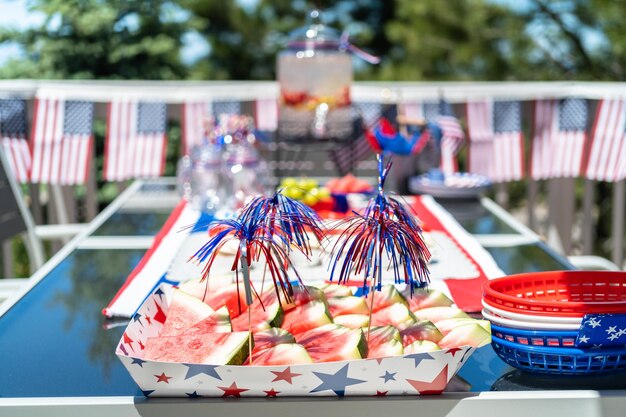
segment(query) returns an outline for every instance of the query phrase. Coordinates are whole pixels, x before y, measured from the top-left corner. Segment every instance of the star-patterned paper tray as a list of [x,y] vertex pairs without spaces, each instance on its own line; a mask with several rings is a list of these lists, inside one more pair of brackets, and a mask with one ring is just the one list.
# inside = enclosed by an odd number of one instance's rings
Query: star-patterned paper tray
[[166,317],[172,286],[164,284],[148,297],[130,322],[115,352],[146,396],[193,397],[226,397],[325,396],[421,395],[441,393],[453,377],[473,352],[473,348],[465,347],[396,357],[286,366],[223,366],[161,362],[143,359],[143,352],[147,338],[160,335]]

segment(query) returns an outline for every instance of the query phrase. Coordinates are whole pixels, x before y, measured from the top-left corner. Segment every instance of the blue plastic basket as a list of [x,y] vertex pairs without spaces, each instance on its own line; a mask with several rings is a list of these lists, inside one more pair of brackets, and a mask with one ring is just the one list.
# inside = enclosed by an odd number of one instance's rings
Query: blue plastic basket
[[496,325],[492,322],[491,327],[492,335],[509,342],[530,346],[551,347],[574,348],[576,339],[579,331],[557,330],[531,330],[505,327]]
[[573,375],[587,375],[626,370],[626,348],[610,349],[595,349],[583,350],[575,348],[549,347],[532,346],[508,341],[492,335],[492,346],[497,355],[508,364],[521,370],[534,373]]

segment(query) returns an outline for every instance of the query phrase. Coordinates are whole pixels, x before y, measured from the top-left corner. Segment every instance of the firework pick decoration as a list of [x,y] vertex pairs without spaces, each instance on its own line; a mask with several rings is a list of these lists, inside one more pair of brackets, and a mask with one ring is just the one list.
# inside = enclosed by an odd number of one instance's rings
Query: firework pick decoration
[[338,241],[333,247],[331,253],[331,281],[336,277],[339,284],[347,284],[352,275],[362,275],[364,294],[371,290],[370,323],[375,290],[382,290],[383,262],[387,262],[395,283],[404,283],[410,286],[411,295],[415,287],[420,287],[428,283],[428,272],[427,263],[431,255],[423,240],[421,229],[416,218],[399,200],[384,193],[384,183],[391,167],[391,161],[384,167],[383,156],[378,154],[378,191],[376,196],[372,198],[362,214],[354,212],[354,216],[340,223],[343,230]]
[[[209,240],[194,256],[197,261],[206,263],[203,273],[203,278],[208,280],[212,264],[219,252],[228,241],[237,240],[239,244],[231,269],[236,272],[237,285],[239,289],[239,266],[241,267],[246,303],[250,307],[256,295],[260,299],[250,279],[250,266],[253,261],[258,262],[262,257],[265,261],[280,303],[282,293],[282,299],[290,303],[293,292],[288,273],[290,267],[301,284],[302,280],[290,261],[289,253],[292,248],[301,252],[308,258],[311,254],[309,231],[315,239],[321,240],[324,235],[319,218],[315,212],[308,207],[281,194],[277,193],[270,197],[256,197],[244,207],[236,219],[229,219],[213,222],[209,227],[209,233],[215,233]],[[250,363],[252,359],[251,351],[252,347],[251,309],[248,308]]]

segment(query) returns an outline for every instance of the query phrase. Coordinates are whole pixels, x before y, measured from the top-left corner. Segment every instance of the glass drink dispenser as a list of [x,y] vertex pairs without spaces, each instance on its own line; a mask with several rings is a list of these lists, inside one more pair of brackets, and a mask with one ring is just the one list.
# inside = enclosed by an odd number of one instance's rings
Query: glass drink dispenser
[[280,90],[278,130],[281,139],[290,140],[302,140],[345,139],[352,134],[352,123],[350,89],[353,79],[352,56],[337,31],[324,25],[320,19],[320,13],[315,10],[310,13],[308,25],[291,33],[286,49],[279,53],[277,61],[277,78]]

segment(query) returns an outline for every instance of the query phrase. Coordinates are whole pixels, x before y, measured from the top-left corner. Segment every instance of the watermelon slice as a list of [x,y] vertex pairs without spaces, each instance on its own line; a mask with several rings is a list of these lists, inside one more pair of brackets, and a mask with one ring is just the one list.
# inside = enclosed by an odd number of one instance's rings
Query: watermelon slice
[[199,300],[192,295],[180,290],[173,291],[173,297],[169,307],[167,315],[161,335],[164,336],[171,336],[184,333],[187,328],[198,322],[214,315],[214,310],[210,307]]
[[415,323],[416,319],[405,304],[398,303],[379,310],[372,314],[371,323],[372,326],[382,326],[391,325],[401,330]]
[[441,349],[437,343],[427,340],[417,340],[412,343],[404,347],[404,354],[414,354],[419,353],[436,351]]
[[361,329],[349,329],[345,327],[334,324],[329,324],[308,331],[296,336],[297,342],[303,345],[312,358],[314,362],[328,362],[363,358],[367,356],[367,344],[365,340],[364,334]]
[[439,346],[443,349],[453,348],[465,346],[480,347],[490,343],[491,341],[491,334],[484,329],[480,324],[475,323],[471,323],[454,328],[439,342]]
[[294,286],[293,291],[292,302],[285,306],[285,312],[291,309],[308,303],[314,301],[320,301],[327,304],[326,297],[323,291],[317,287],[311,286]]
[[[260,331],[267,330],[273,327],[279,327],[282,322],[284,314],[281,305],[273,288],[267,288],[259,301],[258,297],[250,306],[251,328],[253,333]],[[248,331],[250,324],[248,320],[248,314],[247,312],[232,319],[233,331]]]
[[429,308],[422,309],[414,311],[414,314],[418,319],[423,320],[428,320],[436,324],[440,321],[445,319],[456,318],[471,318],[466,313],[459,309],[455,307],[431,307]]
[[295,335],[321,326],[333,322],[323,301],[311,301],[313,302],[298,306],[286,312],[281,327],[286,330]]
[[290,343],[295,343],[296,341],[294,337],[290,333],[283,329],[277,328],[270,328],[270,329],[258,332],[253,334],[254,340],[254,346],[253,355],[258,352],[265,349],[281,344]]
[[398,291],[394,285],[389,284],[382,286],[381,291],[374,291],[369,294],[366,298],[366,304],[369,308],[371,304],[373,295],[373,306],[372,310],[374,313],[387,307],[392,306],[396,304],[401,304],[408,306],[407,302],[400,292]]
[[204,319],[194,324],[184,331],[184,333],[212,333],[231,332],[232,328],[228,311],[225,306],[216,311],[211,315]]
[[362,328],[368,327],[370,319],[368,314],[347,314],[334,317],[333,321],[337,324],[353,329]]
[[245,292],[242,284],[238,285],[234,283],[227,284],[215,283],[209,277],[209,286],[207,291],[207,281],[203,282],[196,280],[188,281],[180,285],[180,289],[193,295],[204,302],[212,308],[216,310],[224,306],[228,308],[231,319],[236,317],[247,311],[247,306],[245,300]]
[[377,358],[393,356],[398,356],[403,354],[403,348],[399,331],[394,326],[382,326],[378,327],[373,327],[370,329],[369,338],[367,341],[368,345],[368,358]]
[[432,307],[447,307],[452,305],[454,302],[443,293],[437,290],[421,288],[414,289],[412,295],[408,286],[402,293],[408,303],[410,311],[413,312],[420,309]]
[[363,297],[349,296],[343,297],[336,297],[328,299],[329,311],[333,317],[334,317],[346,314],[360,314],[369,315],[369,309],[364,298]]
[[352,290],[348,287],[343,285],[339,285],[335,283],[330,283],[328,284],[323,284],[320,288],[324,293],[328,300],[329,299],[335,297],[340,297],[351,296],[353,295]]
[[424,320],[416,323],[401,330],[400,332],[402,339],[402,343],[405,347],[418,340],[427,340],[436,343],[440,341],[443,337],[442,333],[438,329],[433,323],[427,320]]
[[[291,365],[313,363],[313,360],[305,348],[301,345],[294,343],[282,343],[257,352],[252,354],[252,365],[256,366],[275,365],[273,366],[286,365]],[[245,364],[249,364],[248,360]]]
[[457,327],[468,324],[476,323],[480,325],[487,331],[491,333],[491,328],[489,320],[478,320],[471,318],[452,318],[438,321],[436,326],[439,330],[444,336],[452,330]]
[[157,361],[196,364],[229,365],[241,365],[248,356],[249,332],[234,332],[232,333],[200,333],[161,337],[152,337],[147,339],[143,358]]

